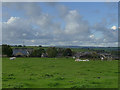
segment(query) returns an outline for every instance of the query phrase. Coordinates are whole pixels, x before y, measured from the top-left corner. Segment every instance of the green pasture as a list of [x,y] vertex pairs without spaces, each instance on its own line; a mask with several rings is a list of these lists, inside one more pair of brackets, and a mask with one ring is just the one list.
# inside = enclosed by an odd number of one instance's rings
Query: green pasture
[[75,62],[74,59],[70,58],[17,58],[14,60],[9,60],[9,58],[3,58],[2,63],[2,75],[3,75],[2,79],[3,83],[2,81],[3,88],[117,88],[118,86],[118,61],[103,61],[95,60],[97,61],[79,62]]

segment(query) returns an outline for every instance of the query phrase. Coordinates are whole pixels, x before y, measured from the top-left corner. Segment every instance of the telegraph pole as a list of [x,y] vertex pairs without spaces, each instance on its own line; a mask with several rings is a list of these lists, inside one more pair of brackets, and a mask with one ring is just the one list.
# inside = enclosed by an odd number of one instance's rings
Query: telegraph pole
[[23,42],[23,48],[24,46],[24,40]]

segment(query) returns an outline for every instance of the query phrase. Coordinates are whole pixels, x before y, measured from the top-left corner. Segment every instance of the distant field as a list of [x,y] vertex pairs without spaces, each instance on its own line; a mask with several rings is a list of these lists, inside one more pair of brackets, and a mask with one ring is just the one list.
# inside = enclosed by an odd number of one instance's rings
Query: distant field
[[3,58],[3,65],[2,63],[3,71],[3,83],[2,81],[3,88],[117,88],[118,86],[118,61],[98,61],[80,62],[76,62],[71,58],[17,58],[17,59],[12,61],[7,58]]

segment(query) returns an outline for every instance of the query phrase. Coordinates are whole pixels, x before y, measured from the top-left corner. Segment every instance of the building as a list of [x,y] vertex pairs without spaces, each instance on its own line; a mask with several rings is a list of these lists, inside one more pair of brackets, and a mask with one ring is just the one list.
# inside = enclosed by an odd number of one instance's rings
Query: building
[[42,53],[41,57],[48,57],[48,55],[46,53]]
[[75,53],[76,54],[72,57],[79,58],[87,58],[87,57],[92,55],[92,52],[79,52]]
[[100,56],[101,60],[112,60],[112,55],[108,53],[101,53]]
[[13,56],[18,57],[27,57],[32,53],[33,49],[31,48],[14,48],[13,51]]

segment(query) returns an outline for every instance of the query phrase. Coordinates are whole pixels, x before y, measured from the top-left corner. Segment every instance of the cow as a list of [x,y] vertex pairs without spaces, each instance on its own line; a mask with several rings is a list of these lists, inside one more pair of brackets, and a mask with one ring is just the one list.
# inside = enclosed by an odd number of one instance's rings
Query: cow
[[75,59],[75,61],[90,61],[88,59],[84,60],[79,59]]
[[10,57],[10,60],[12,60],[16,59],[16,57]]

